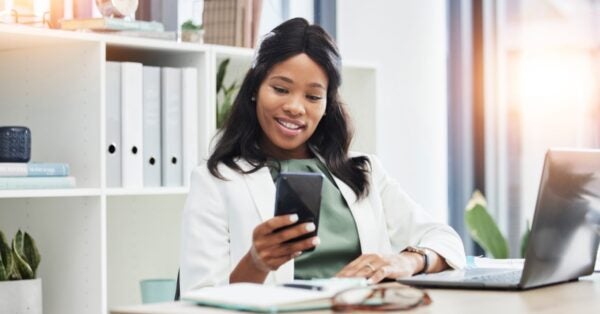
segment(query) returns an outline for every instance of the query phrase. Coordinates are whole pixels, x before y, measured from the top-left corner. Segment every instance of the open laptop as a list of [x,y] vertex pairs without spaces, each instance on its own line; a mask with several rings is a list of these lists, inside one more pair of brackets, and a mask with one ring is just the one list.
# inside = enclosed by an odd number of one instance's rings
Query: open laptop
[[522,269],[493,269],[477,268],[461,270],[452,270],[434,274],[426,274],[397,280],[409,285],[432,287],[522,290],[575,280],[581,276],[589,275],[593,272],[600,236],[596,233],[594,223],[590,218],[596,219],[600,206],[600,150],[581,150],[551,149],[546,154],[538,194],[532,227],[526,252],[525,261]]

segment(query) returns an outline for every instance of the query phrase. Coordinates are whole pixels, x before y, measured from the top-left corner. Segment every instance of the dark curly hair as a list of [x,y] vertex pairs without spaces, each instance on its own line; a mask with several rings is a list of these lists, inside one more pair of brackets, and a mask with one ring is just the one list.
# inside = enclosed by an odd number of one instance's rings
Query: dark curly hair
[[[366,156],[348,157],[348,151],[353,135],[351,121],[344,104],[340,101],[339,90],[341,82],[341,59],[336,45],[332,38],[318,25],[310,25],[305,19],[295,18],[282,23],[264,37],[252,66],[246,75],[223,128],[217,136],[220,136],[210,157],[207,166],[212,175],[221,179],[225,179],[218,170],[218,164],[222,163],[239,173],[252,173],[265,166],[269,157],[263,151],[259,145],[262,133],[256,114],[256,103],[251,100],[273,66],[299,54],[304,53],[324,70],[328,77],[328,85],[325,114],[308,142],[313,151],[321,156],[330,172],[348,185],[360,199],[368,195],[369,185],[367,176],[370,162]],[[236,159],[244,159],[254,167],[248,171],[242,170],[236,163]]]

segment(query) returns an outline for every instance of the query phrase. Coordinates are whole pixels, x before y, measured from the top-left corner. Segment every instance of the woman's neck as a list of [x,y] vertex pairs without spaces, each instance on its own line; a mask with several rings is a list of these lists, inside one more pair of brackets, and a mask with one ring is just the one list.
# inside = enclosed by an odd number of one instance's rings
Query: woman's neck
[[287,150],[276,146],[269,141],[263,138],[260,142],[260,146],[264,153],[269,157],[278,160],[303,159],[309,159],[314,157],[311,151],[306,143],[303,145],[292,150]]

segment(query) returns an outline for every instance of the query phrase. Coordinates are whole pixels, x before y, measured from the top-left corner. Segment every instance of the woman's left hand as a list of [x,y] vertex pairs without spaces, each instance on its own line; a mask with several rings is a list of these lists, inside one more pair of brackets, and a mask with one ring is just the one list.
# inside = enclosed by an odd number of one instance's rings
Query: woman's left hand
[[423,262],[420,262],[421,256],[417,254],[407,252],[403,252],[399,254],[364,254],[359,257],[344,267],[335,277],[365,277],[372,283],[377,283],[386,278],[396,279],[410,276],[419,271],[423,266]]

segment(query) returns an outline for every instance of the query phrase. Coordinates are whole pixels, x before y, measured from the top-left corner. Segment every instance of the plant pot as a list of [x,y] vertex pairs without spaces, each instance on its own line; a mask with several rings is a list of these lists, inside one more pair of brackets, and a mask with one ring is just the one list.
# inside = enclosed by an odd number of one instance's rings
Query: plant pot
[[39,314],[43,313],[42,302],[42,281],[39,277],[39,279],[10,281],[0,281],[0,309],[2,309],[2,313],[16,313]]
[[204,30],[183,30],[181,33],[181,39],[183,42],[202,43],[203,43],[203,40]]

